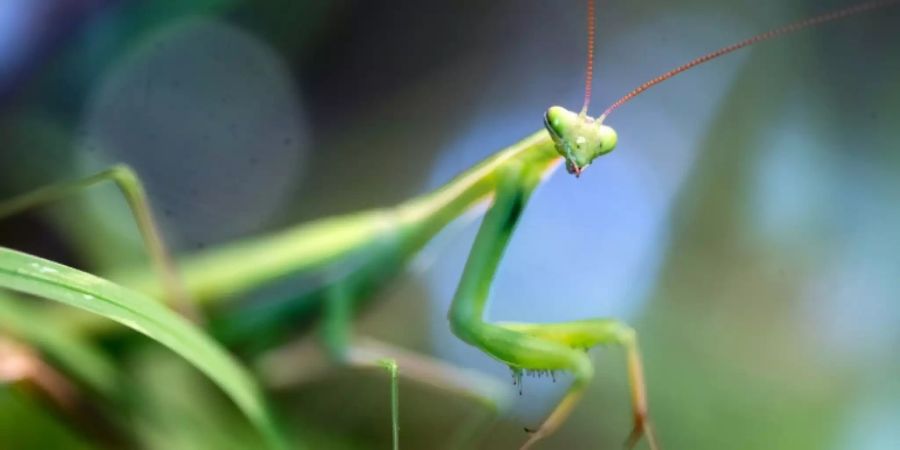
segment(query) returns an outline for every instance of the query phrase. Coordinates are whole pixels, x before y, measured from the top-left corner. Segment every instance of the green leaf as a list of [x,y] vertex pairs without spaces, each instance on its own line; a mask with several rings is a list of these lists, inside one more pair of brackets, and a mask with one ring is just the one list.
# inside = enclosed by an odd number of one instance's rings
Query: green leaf
[[159,342],[184,358],[204,373],[225,391],[263,435],[272,448],[284,448],[284,443],[276,428],[258,387],[247,370],[229,355],[222,347],[196,327],[161,304],[143,295],[87,273],[40,258],[23,253],[0,247],[0,286],[13,290],[56,301],[94,313],[125,325]]

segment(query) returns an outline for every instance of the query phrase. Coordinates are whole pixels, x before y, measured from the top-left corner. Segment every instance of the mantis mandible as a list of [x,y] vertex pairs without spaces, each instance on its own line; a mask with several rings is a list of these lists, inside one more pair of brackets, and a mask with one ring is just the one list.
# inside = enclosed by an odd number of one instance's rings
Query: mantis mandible
[[[52,201],[87,187],[112,180],[121,188],[134,214],[160,281],[146,273],[132,275],[126,285],[167,299],[173,307],[198,320],[206,320],[215,334],[228,343],[259,351],[293,331],[296,320],[313,312],[322,312],[326,343],[333,356],[340,361],[388,368],[392,377],[394,448],[398,445],[396,417],[398,362],[363,353],[350,342],[349,327],[354,306],[392,277],[436,234],[457,217],[489,198],[492,203],[482,221],[449,312],[450,329],[461,339],[510,367],[517,376],[527,371],[567,371],[575,377],[572,385],[544,422],[530,434],[522,448],[528,448],[560,427],[575,407],[593,377],[594,369],[585,350],[600,345],[616,345],[625,348],[634,424],[625,445],[632,447],[644,436],[653,450],[659,448],[649,417],[643,369],[635,330],[618,320],[599,318],[547,324],[484,321],[492,281],[531,193],[562,163],[567,172],[578,177],[599,157],[612,151],[617,145],[617,133],[604,123],[612,112],[652,86],[700,64],[758,42],[834,20],[900,3],[896,0],[868,2],[777,28],[692,60],[641,85],[611,105],[595,119],[588,115],[591,94],[594,30],[594,0],[588,0],[588,63],[583,107],[577,113],[556,105],[544,113],[544,128],[464,172],[439,189],[391,207],[314,221],[277,233],[230,244],[173,260],[157,227],[139,178],[126,166],[118,166],[86,179],[58,184],[0,203],[0,217]],[[293,274],[306,274],[317,281],[315,287],[292,298],[225,311],[221,308],[230,298]]]

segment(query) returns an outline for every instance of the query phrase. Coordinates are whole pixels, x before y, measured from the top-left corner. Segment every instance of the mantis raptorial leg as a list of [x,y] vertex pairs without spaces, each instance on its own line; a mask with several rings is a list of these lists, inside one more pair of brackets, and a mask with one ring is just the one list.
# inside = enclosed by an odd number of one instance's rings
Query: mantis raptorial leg
[[[527,448],[543,437],[553,432],[565,421],[593,377],[593,369],[589,357],[580,349],[588,349],[600,344],[614,344],[626,347],[634,413],[634,426],[628,442],[631,447],[646,433],[652,449],[657,447],[648,416],[643,372],[634,330],[617,321],[601,319],[555,324],[486,323],[483,318],[490,285],[506,247],[531,193],[540,181],[542,173],[531,166],[511,163],[500,172],[493,205],[484,218],[458,288],[450,314],[451,327],[457,336],[509,365],[514,372],[529,371],[570,371],[576,379],[547,420],[532,435],[522,448]],[[551,109],[547,116],[548,128],[555,133],[556,126],[564,133],[569,131],[565,124],[573,119],[573,112]],[[601,154],[612,149],[616,141],[614,131],[601,127],[596,127],[597,143],[596,153]],[[580,173],[584,166],[577,160],[567,161],[574,173]],[[576,130],[581,125],[576,121]]]

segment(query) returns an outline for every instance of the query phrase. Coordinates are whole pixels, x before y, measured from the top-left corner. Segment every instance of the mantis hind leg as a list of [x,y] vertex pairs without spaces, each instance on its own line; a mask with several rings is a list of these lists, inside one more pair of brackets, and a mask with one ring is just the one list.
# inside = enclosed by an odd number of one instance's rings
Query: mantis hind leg
[[154,217],[143,185],[135,172],[127,165],[117,165],[86,178],[55,184],[0,202],[0,219],[36,207],[60,200],[84,189],[106,182],[112,182],[119,188],[126,200],[138,226],[144,246],[147,250],[154,268],[162,283],[168,302],[182,314],[196,321],[200,314],[189,300],[186,291]]
[[[391,375],[393,431],[397,432],[398,412],[397,391],[400,377],[475,401],[480,409],[478,414],[471,415],[451,435],[446,437],[443,448],[450,449],[472,448],[472,444],[506,411],[511,402],[511,395],[507,385],[491,377],[442,362],[426,355],[398,348],[371,338],[360,338],[354,340],[348,352],[348,364],[359,367],[386,367]],[[396,434],[393,441],[397,442]]]
[[[338,366],[380,370],[385,369],[391,378],[392,430],[398,429],[399,402],[395,400],[401,378],[473,401],[479,408],[479,414],[470,415],[451,435],[443,437],[445,445],[433,448],[457,449],[472,448],[472,443],[507,410],[513,397],[508,384],[478,372],[458,367],[417,352],[405,349],[365,336],[355,336],[340,355],[323,353],[323,345],[310,339],[301,338],[263,355],[256,366],[266,384],[274,389],[289,389],[324,377]],[[397,368],[396,374],[386,365],[391,362],[395,363]]]
[[331,356],[337,360],[353,366],[364,367],[376,367],[386,369],[390,377],[391,389],[391,404],[392,444],[393,450],[399,450],[399,369],[395,358],[374,356],[349,344],[352,338],[352,303],[353,299],[350,286],[337,282],[329,289],[325,299],[324,312],[324,320],[322,330],[325,344]]
[[[352,289],[345,284],[337,283],[328,289],[325,300],[323,321],[321,331],[326,350],[333,361],[353,367],[385,369],[390,377],[391,418],[393,450],[399,449],[399,388],[400,376],[475,400],[488,410],[487,422],[499,416],[509,403],[508,398],[499,396],[496,392],[504,390],[502,385],[492,379],[442,363],[426,356],[397,348],[370,338],[354,338],[352,331]],[[468,424],[451,441],[461,447],[480,432],[484,421],[476,420]],[[271,360],[295,360],[299,359],[282,355]]]

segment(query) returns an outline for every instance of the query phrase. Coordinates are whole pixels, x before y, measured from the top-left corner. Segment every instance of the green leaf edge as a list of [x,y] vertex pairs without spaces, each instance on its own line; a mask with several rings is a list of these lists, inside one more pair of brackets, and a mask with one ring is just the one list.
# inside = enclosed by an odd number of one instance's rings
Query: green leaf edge
[[260,390],[248,370],[237,361],[219,344],[194,325],[151,298],[85,272],[28,254],[0,246],[0,287],[52,300],[108,318],[147,336],[175,352],[197,368],[223,389],[261,433],[269,447],[275,449],[286,449],[285,442],[277,428]]

